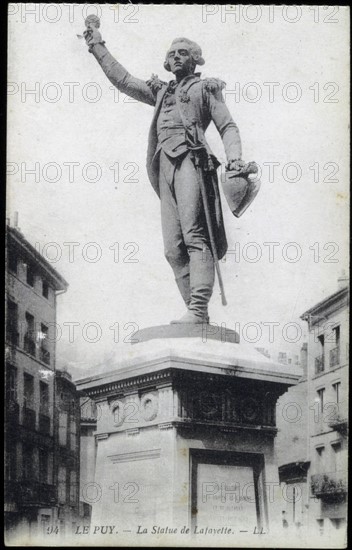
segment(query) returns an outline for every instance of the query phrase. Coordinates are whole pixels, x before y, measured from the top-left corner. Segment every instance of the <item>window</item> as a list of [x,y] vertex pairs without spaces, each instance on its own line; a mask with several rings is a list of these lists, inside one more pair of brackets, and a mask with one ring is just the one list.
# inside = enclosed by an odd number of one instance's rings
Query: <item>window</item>
[[77,444],[77,434],[76,423],[75,419],[71,419],[70,424],[70,446],[71,450],[76,450]]
[[333,328],[335,346],[334,348],[330,350],[330,366],[332,367],[336,366],[340,364],[340,326],[337,326]]
[[26,373],[24,373],[24,407],[27,408],[32,409],[34,406],[34,377]]
[[60,412],[59,417],[59,444],[63,446],[67,446],[67,413],[65,412]]
[[24,350],[30,354],[35,356],[35,334],[34,317],[28,312],[26,312],[25,317],[26,322],[26,326],[24,338]]
[[58,472],[58,495],[59,503],[61,504],[65,504],[66,502],[66,468],[62,466],[60,466]]
[[16,250],[12,247],[11,246],[8,250],[8,266],[9,270],[16,274],[17,274],[18,266],[18,258],[16,252]]
[[6,368],[6,401],[9,402],[16,402],[17,398],[17,369],[11,365],[7,365]]
[[48,454],[48,484],[52,484],[53,482],[53,454],[54,453],[50,452]]
[[340,326],[336,326],[333,330],[334,331],[335,341],[335,345],[338,349],[340,346]]
[[45,484],[48,483],[48,455],[46,451],[41,449],[39,451],[39,470],[40,482]]
[[319,457],[323,457],[324,452],[325,448],[324,446],[318,446],[320,447],[316,447],[316,451]]
[[75,504],[77,500],[77,476],[76,471],[71,471],[70,474],[70,500],[71,504]]
[[319,530],[319,534],[322,536],[324,533],[324,519],[317,519],[318,528]]
[[316,468],[317,474],[323,474],[326,468],[325,459],[325,446],[323,445],[319,445],[321,446],[316,447],[317,458],[316,463]]
[[47,298],[48,300],[49,294],[49,286],[47,282],[43,280],[42,283],[42,293],[43,297]]
[[29,286],[34,287],[35,277],[35,275],[34,266],[30,263],[27,264],[27,268],[26,281]]
[[49,412],[49,387],[47,383],[40,381],[40,410],[41,414],[48,414]]
[[45,345],[47,344],[48,334],[48,328],[45,324],[41,323],[41,336],[40,334],[42,344]]
[[317,393],[319,402],[319,412],[322,413],[324,412],[324,398],[325,388],[322,388],[318,390],[317,389]]
[[335,529],[340,529],[344,527],[345,527],[346,522],[346,518],[330,518],[330,520]]
[[33,461],[34,455],[34,450],[32,446],[28,444],[24,444],[26,445],[23,445],[23,475],[24,479],[28,480],[32,480],[34,476],[34,459]]
[[41,330],[38,336],[40,341],[40,360],[44,362],[49,365],[50,363],[50,353],[48,350],[48,327],[42,323],[41,326]]
[[342,459],[342,447],[341,442],[338,441],[331,444],[332,450],[333,448],[334,463],[333,467],[336,472],[342,471],[344,469],[343,467],[344,465]]
[[7,309],[6,332],[6,338],[7,342],[13,345],[18,345],[19,341],[18,324],[18,307],[16,303],[9,298],[7,301]]
[[325,367],[324,362],[324,358],[325,340],[324,335],[320,335],[318,336],[318,340],[319,346],[318,355],[315,359],[315,374],[319,374],[319,373],[324,371]]
[[17,460],[16,441],[13,439],[9,439],[6,444],[6,453],[5,460],[6,480],[12,480],[10,481],[16,480],[17,472]]
[[335,401],[338,405],[340,403],[341,391],[341,382],[337,382],[333,384],[332,385],[334,392],[335,397]]

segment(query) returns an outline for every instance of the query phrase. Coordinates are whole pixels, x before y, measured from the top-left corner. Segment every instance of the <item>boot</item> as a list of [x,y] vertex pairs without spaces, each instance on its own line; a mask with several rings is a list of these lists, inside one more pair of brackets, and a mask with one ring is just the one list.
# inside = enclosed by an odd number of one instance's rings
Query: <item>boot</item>
[[203,322],[209,322],[208,311],[208,304],[212,295],[215,278],[214,259],[208,246],[204,245],[202,252],[198,251],[192,251],[190,254],[190,285],[191,299],[188,308],[191,313],[201,318]]
[[176,282],[181,295],[188,309],[191,299],[190,284],[190,275],[188,272],[187,274],[180,277],[176,278]]
[[178,320],[172,321],[171,324],[188,323],[209,323],[208,308],[208,303],[212,295],[215,276],[214,263],[211,252],[205,244],[203,252],[193,250],[190,254],[190,299],[188,304],[188,312]]
[[171,324],[202,324],[204,323],[209,324],[209,317],[203,319],[203,318],[196,315],[190,311],[187,311],[180,319],[171,321],[170,325]]

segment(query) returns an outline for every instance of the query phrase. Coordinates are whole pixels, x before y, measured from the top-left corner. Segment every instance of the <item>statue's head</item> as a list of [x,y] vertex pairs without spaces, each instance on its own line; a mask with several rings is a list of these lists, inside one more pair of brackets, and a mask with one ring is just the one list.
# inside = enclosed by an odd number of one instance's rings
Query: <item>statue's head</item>
[[199,45],[193,41],[183,37],[181,38],[176,38],[172,43],[166,55],[164,64],[164,68],[176,75],[178,74],[185,75],[194,73],[196,65],[203,65],[205,62],[202,56],[202,51]]

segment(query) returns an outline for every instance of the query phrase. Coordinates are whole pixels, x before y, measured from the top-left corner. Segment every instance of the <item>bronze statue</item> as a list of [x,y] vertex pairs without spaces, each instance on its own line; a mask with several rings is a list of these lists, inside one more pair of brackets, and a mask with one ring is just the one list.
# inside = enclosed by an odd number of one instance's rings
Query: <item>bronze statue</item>
[[[213,291],[215,267],[218,273],[223,305],[226,301],[218,261],[225,255],[227,248],[216,170],[220,164],[212,152],[205,138],[205,132],[211,121],[215,123],[223,142],[227,158],[228,175],[242,180],[257,168],[251,163],[246,165],[242,159],[241,143],[238,129],[223,99],[222,93],[225,83],[216,78],[201,79],[200,74],[195,72],[196,66],[204,64],[201,48],[195,42],[183,37],[174,39],[165,57],[164,68],[175,75],[175,80],[164,82],[154,75],[147,82],[134,77],[109,53],[98,29],[101,23],[95,15],[87,17],[84,36],[91,52],[97,60],[108,78],[120,91],[135,99],[154,107],[154,115],[150,129],[147,159],[147,170],[150,181],[161,201],[161,217],[165,256],[173,270],[176,282],[188,312],[174,323],[209,323],[208,304]],[[252,189],[246,199],[246,207],[258,190]],[[241,201],[249,189],[247,185],[241,194]],[[235,216],[238,203],[233,209]]]

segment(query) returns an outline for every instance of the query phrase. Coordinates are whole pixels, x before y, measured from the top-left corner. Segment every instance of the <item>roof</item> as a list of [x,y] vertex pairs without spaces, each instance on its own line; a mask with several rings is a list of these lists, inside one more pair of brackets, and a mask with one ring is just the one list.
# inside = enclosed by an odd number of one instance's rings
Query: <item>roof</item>
[[12,239],[23,250],[31,257],[38,268],[41,269],[50,280],[55,290],[67,290],[68,286],[68,283],[52,266],[24,236],[18,229],[7,225],[7,246],[9,246],[9,239]]
[[303,320],[307,320],[311,315],[316,314],[321,311],[325,309],[346,296],[350,289],[346,286],[319,302],[303,313],[300,317]]

